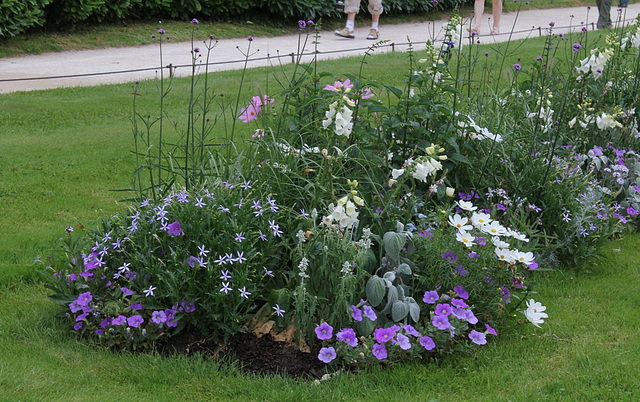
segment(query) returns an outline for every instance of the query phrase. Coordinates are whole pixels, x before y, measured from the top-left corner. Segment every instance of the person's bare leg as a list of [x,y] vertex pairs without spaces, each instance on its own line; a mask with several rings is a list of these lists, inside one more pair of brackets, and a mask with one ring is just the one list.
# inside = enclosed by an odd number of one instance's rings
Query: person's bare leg
[[491,33],[495,34],[499,33],[500,23],[503,7],[502,0],[493,0],[492,10],[493,18],[493,25]]
[[474,19],[475,17],[474,25],[472,25],[471,30],[473,32],[479,32],[481,25],[485,4],[485,0],[475,0],[474,5]]

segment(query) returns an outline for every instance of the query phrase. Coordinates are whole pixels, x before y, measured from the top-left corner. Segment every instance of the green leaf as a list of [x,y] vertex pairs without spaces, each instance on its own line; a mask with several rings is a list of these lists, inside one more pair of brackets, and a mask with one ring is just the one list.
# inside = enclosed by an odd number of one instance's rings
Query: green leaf
[[375,322],[368,319],[364,319],[361,321],[356,323],[354,326],[359,335],[367,337],[367,336],[372,335],[371,334],[375,328]]
[[396,287],[395,286],[391,286],[388,288],[387,303],[385,307],[382,311],[382,314],[389,314],[393,305],[398,299],[398,292]]
[[387,272],[383,275],[383,278],[389,281],[389,282],[393,282],[395,280],[396,276],[395,272],[391,271]]
[[397,322],[398,322],[402,320],[406,317],[409,312],[409,308],[408,305],[403,302],[399,300],[397,300],[392,306],[392,319]]
[[407,237],[403,234],[394,232],[388,232],[384,234],[383,241],[384,246],[386,254],[392,259],[397,261],[400,256],[400,252],[404,246]]
[[398,274],[411,275],[412,272],[410,266],[404,262],[397,267],[396,271]]
[[366,285],[366,296],[369,303],[374,307],[378,306],[382,301],[386,292],[385,284],[384,280],[376,275],[373,275],[368,281]]
[[418,322],[420,318],[420,308],[413,298],[407,298],[406,301],[408,304],[409,309],[409,313],[411,317],[414,322]]

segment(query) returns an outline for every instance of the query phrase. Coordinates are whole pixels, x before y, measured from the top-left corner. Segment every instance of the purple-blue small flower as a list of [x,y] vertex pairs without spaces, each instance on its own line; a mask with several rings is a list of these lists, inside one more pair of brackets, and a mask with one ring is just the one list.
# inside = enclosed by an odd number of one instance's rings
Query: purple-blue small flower
[[437,315],[433,317],[432,323],[437,329],[444,330],[448,329],[451,326],[448,320],[447,316],[441,315]]
[[323,322],[315,328],[315,332],[318,339],[321,340],[328,340],[332,338],[333,334],[333,327],[331,327],[328,323],[324,322]]
[[351,305],[351,309],[352,311],[351,316],[354,320],[359,322],[363,320],[363,314],[362,310],[361,310],[354,305]]
[[152,313],[151,322],[161,327],[166,321],[167,317],[164,311],[160,310],[161,311],[155,311]]
[[496,330],[487,324],[485,324],[486,328],[486,332],[495,336],[497,336],[497,334]]
[[329,363],[335,359],[337,355],[335,349],[332,347],[324,347],[320,349],[320,351],[318,357],[321,361],[328,364]]
[[366,304],[363,308],[364,311],[364,315],[372,321],[375,321],[377,318],[377,316],[373,308],[367,305]]
[[387,358],[388,354],[386,348],[383,344],[379,344],[378,343],[374,344],[372,352],[375,357],[379,360],[383,360],[383,359]]
[[347,329],[343,329],[336,334],[336,338],[338,341],[346,343],[348,345],[353,348],[353,347],[357,346],[358,342],[356,335],[354,330],[350,328],[345,328]]
[[429,351],[435,348],[436,347],[435,343],[432,338],[431,338],[428,336],[424,336],[420,338],[420,343],[425,349]]
[[181,228],[180,221],[176,221],[174,222],[168,226],[168,232],[169,236],[179,236],[183,234],[184,234]]
[[471,339],[473,343],[480,345],[482,345],[486,344],[486,335],[483,333],[479,332],[475,330],[472,330],[469,334],[469,338]]
[[127,319],[127,322],[130,327],[136,328],[140,326],[144,321],[143,317],[139,315],[135,315],[130,317]]
[[446,304],[439,304],[436,306],[435,313],[437,315],[442,315],[447,316],[451,314],[451,307],[450,305],[445,303]]
[[423,299],[423,302],[429,304],[435,304],[435,303],[439,298],[437,291],[433,290],[435,291],[429,291],[425,292]]
[[460,298],[465,299],[465,300],[469,298],[469,294],[468,293],[462,286],[459,285],[455,287],[453,289]]
[[420,335],[418,331],[412,326],[408,324],[407,324],[403,326],[403,328],[407,334],[411,335],[415,337],[419,337]]
[[379,328],[374,331],[374,337],[377,343],[385,343],[392,340],[395,334],[392,328]]

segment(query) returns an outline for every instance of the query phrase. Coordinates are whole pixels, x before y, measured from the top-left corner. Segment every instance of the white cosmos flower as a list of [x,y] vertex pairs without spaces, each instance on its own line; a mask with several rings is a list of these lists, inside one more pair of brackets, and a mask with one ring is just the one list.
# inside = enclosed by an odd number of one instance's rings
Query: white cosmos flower
[[524,312],[524,314],[531,323],[537,327],[541,327],[538,325],[544,323],[543,318],[548,318],[548,315],[543,312],[547,309],[541,303],[537,302],[533,299],[530,299],[527,303],[527,308]]
[[489,234],[493,236],[499,236],[506,235],[507,231],[505,227],[501,225],[498,221],[493,221],[488,224],[481,227],[480,229],[484,232]]
[[493,245],[500,248],[509,248],[510,246],[510,244],[502,240],[500,237],[496,236],[492,236],[491,240]]
[[449,224],[452,226],[456,227],[459,231],[463,231],[466,232],[471,230],[474,228],[470,225],[468,225],[469,220],[465,217],[462,217],[458,214],[451,216],[451,214],[448,218]]
[[492,220],[490,214],[480,213],[474,211],[471,217],[471,221],[473,225],[477,228],[480,228],[485,225],[489,224]]
[[524,252],[517,250],[513,251],[513,255],[516,261],[524,264],[528,266],[532,264],[534,260],[534,257],[532,252]]
[[472,247],[475,243],[474,244],[475,237],[471,236],[468,232],[463,231],[459,231],[456,235],[456,240],[464,244],[468,248]]
[[515,258],[512,251],[507,248],[504,248],[496,247],[494,251],[499,260],[508,262],[509,263],[515,263]]
[[518,232],[509,228],[507,228],[507,233],[506,235],[511,237],[517,240],[523,241],[525,242],[529,242],[529,240],[525,235]]
[[471,202],[467,201],[460,200],[455,203],[463,210],[468,211],[473,211],[477,210],[477,206],[476,208]]

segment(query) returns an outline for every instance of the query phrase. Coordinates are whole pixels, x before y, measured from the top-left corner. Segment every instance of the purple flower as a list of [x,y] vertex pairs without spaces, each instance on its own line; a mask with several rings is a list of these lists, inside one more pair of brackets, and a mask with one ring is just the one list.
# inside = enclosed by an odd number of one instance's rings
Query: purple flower
[[354,305],[351,305],[351,308],[352,312],[351,316],[355,321],[359,321],[359,322],[363,320],[363,314],[361,310]]
[[247,38],[247,41],[251,41],[249,42],[253,41],[253,37],[249,35]]
[[432,324],[437,328],[441,330],[445,330],[449,328],[451,326],[448,320],[447,316],[441,315],[435,315],[433,319]]
[[179,221],[176,221],[171,224],[170,224],[168,228],[168,232],[169,236],[179,236],[183,234],[180,223]]
[[[461,263],[454,268],[454,272],[459,275],[461,276],[465,276],[467,275],[467,271]],[[472,256],[471,258],[473,258]]]
[[108,327],[108,326],[112,325],[112,319],[108,317],[104,319],[100,324],[101,327],[104,328]]
[[398,333],[396,337],[396,341],[395,344],[396,344],[403,350],[407,350],[411,348],[411,344],[409,338],[406,336],[400,333]]
[[497,203],[496,206],[497,209],[502,211],[506,211],[506,207],[503,204]]
[[429,291],[425,292],[423,299],[423,302],[429,304],[435,304],[435,303],[439,298],[437,291],[433,290],[435,291]]
[[160,33],[161,35],[166,33],[164,29],[159,29],[158,31],[159,35]]
[[435,313],[437,315],[441,315],[448,316],[450,313],[451,315],[451,307],[450,305],[445,303],[446,304],[439,304],[436,306]]
[[478,321],[477,317],[474,314],[471,310],[466,310],[466,321],[471,324],[473,325],[477,323]]
[[191,20],[191,23],[194,24],[199,24],[199,21],[195,18]]
[[73,328],[74,328],[75,331],[77,331],[82,328],[82,327],[84,323],[84,321],[80,321],[76,323]]
[[538,265],[536,261],[534,261],[536,260],[532,261],[532,263],[528,265],[528,268],[532,270],[534,270],[538,268]]
[[161,327],[166,321],[167,317],[164,311],[160,310],[161,311],[155,311],[152,313],[151,322]]
[[333,333],[333,329],[328,323],[324,322],[315,328],[315,332],[318,339],[321,340],[328,340],[332,338]]
[[420,335],[418,331],[412,326],[408,324],[407,324],[403,326],[403,328],[407,334],[411,335],[415,337],[419,337]]
[[124,324],[126,321],[127,320],[125,316],[121,315],[120,315],[116,318],[112,319],[111,324],[111,325],[116,326],[118,326]]
[[521,65],[517,63],[513,65],[513,67],[516,71],[520,71],[521,69]]
[[141,304],[137,303],[134,303],[130,305],[130,308],[135,311],[138,311],[143,309],[143,306]]
[[120,289],[124,294],[126,296],[130,296],[134,294],[135,292],[125,287],[121,287]]
[[195,47],[193,50],[193,52],[197,53],[201,52],[200,51],[199,47]]
[[452,311],[452,315],[461,320],[466,320],[467,314],[467,310],[463,308],[453,308]]
[[474,343],[478,345],[482,345],[486,344],[486,335],[483,333],[479,332],[475,330],[473,330],[469,333],[469,337],[472,341]]
[[384,359],[388,356],[386,348],[383,344],[376,344],[378,343],[374,344],[372,352],[375,357],[379,360],[383,360]]
[[83,307],[87,306],[91,302],[92,298],[91,292],[86,292],[79,295],[76,301],[77,306]]
[[582,48],[581,44],[579,43],[574,43],[573,46],[573,52],[576,53]]
[[97,329],[99,330],[95,330],[95,334],[99,336],[103,335],[104,334],[104,330],[102,329]]
[[442,254],[441,253],[441,257],[451,263],[455,262],[459,259],[458,258],[453,250],[450,250],[446,252]]
[[553,21],[549,23],[549,26],[552,27],[555,25],[555,21],[554,23]]
[[356,335],[354,330],[350,328],[342,329],[342,330],[336,334],[336,338],[338,341],[346,343],[348,345],[353,348],[353,347],[357,346],[358,342]]
[[453,306],[461,308],[468,307],[468,304],[463,300],[455,298],[451,298],[451,303]]
[[188,265],[192,268],[194,268],[196,264],[199,264],[199,260],[198,258],[194,256],[190,256],[188,260]]
[[496,330],[487,324],[485,324],[487,331],[487,333],[491,334],[495,336],[497,336],[497,334]]
[[435,343],[432,338],[431,338],[428,336],[424,336],[420,338],[420,344],[428,351],[433,349],[436,347]]
[[371,320],[371,321],[375,321],[377,318],[377,316],[373,308],[369,306],[366,305],[363,307],[365,316]]
[[637,214],[639,212],[632,207],[628,207],[627,210],[627,214],[631,216],[633,216]]
[[127,319],[127,322],[130,327],[136,328],[140,326],[144,321],[143,317],[139,315],[135,315],[130,317]]
[[337,357],[336,352],[334,348],[332,347],[322,347],[320,351],[318,356],[319,360],[320,360],[325,363],[329,363]]
[[468,299],[469,295],[468,293],[462,286],[458,285],[459,286],[454,287],[453,291],[454,290],[460,298],[465,299],[465,300]]
[[299,20],[298,23],[300,29],[302,30],[302,29],[306,28],[306,22],[303,20]]
[[392,328],[379,328],[374,331],[374,336],[375,340],[379,343],[385,343],[393,339],[393,338],[395,334]]

